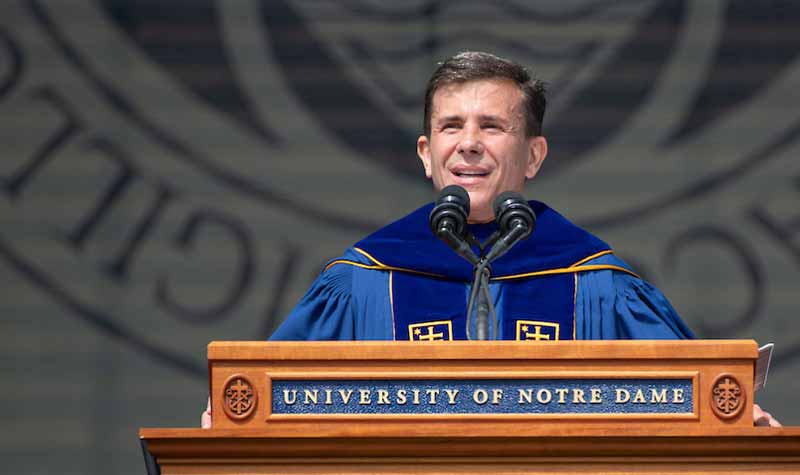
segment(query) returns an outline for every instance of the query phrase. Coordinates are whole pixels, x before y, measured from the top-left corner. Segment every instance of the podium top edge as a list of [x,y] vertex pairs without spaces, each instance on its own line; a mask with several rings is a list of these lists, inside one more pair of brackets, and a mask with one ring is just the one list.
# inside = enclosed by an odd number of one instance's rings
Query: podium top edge
[[401,341],[329,341],[307,342],[215,341],[208,344],[208,360],[415,360],[420,359],[453,360],[538,360],[557,359],[604,360],[627,359],[679,360],[732,359],[755,359],[758,355],[757,343],[753,340],[618,340],[614,341],[574,341],[552,342],[482,341],[411,342]]
[[[656,429],[634,424],[615,428],[614,432],[603,426],[582,427],[558,426],[549,424],[538,426],[535,434],[506,434],[499,436],[490,428],[486,428],[481,424],[476,424],[477,430],[484,429],[485,434],[478,434],[474,432],[460,432],[456,434],[449,434],[447,438],[472,439],[478,437],[512,439],[559,438],[565,439],[576,437],[601,437],[607,439],[635,438],[668,440],[680,437],[701,438],[713,437],[719,440],[727,438],[752,437],[770,439],[788,437],[800,442],[800,426],[768,427],[716,427],[707,431],[684,426],[662,426]],[[180,428],[139,428],[139,438],[147,440],[218,440],[223,438],[244,440],[249,439],[291,438],[294,443],[299,439],[320,439],[333,437],[356,438],[350,430],[325,428],[318,431],[301,431],[288,426],[268,426],[258,429],[203,429],[194,427]],[[362,437],[383,438],[411,437],[423,440],[443,436],[434,426],[429,427],[431,434],[416,433],[410,437],[406,428],[400,428],[397,433],[376,429]]]

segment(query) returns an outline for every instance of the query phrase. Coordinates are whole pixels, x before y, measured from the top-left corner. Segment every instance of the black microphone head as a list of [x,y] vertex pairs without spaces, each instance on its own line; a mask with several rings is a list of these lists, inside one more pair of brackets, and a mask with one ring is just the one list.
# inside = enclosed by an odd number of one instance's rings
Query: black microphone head
[[442,225],[450,225],[454,227],[453,231],[459,236],[463,236],[466,231],[466,225],[470,210],[470,199],[466,190],[458,185],[449,185],[441,190],[429,218],[429,223],[433,233],[438,235],[440,229]]
[[446,202],[453,202],[464,208],[466,214],[468,215],[470,210],[470,198],[468,192],[462,187],[458,185],[448,185],[441,190],[437,199],[437,205]]
[[532,209],[528,203],[520,194],[513,191],[506,191],[497,196],[494,201],[493,206],[494,212],[502,233],[507,233],[515,223],[515,221],[520,222],[527,227],[526,237],[532,232],[535,226],[536,218]]

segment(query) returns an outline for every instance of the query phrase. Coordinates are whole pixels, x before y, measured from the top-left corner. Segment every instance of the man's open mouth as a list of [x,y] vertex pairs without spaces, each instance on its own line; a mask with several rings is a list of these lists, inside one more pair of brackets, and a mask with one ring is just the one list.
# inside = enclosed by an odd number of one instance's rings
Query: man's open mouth
[[459,172],[454,172],[455,175],[459,177],[479,177],[488,176],[490,172],[470,171],[463,171]]

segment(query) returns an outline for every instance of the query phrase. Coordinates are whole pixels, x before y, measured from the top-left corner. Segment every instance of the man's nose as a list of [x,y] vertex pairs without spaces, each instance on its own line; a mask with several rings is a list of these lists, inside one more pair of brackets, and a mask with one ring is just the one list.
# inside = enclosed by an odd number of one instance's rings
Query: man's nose
[[484,146],[480,134],[480,128],[472,126],[465,126],[462,131],[462,136],[458,146],[458,153],[465,155],[481,155],[484,151]]

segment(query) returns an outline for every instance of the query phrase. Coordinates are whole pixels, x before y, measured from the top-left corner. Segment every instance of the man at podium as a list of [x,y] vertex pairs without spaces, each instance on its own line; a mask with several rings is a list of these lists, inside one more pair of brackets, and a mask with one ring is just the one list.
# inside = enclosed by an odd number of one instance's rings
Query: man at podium
[[[530,202],[537,219],[534,233],[491,264],[493,276],[489,286],[497,321],[489,328],[489,339],[547,341],[579,339],[681,339],[694,337],[661,292],[637,276],[604,242],[569,221],[543,203]],[[429,204],[358,242],[340,258],[332,260],[279,329],[272,336],[272,340],[436,340],[475,339],[475,323],[466,311],[473,267],[441,242],[430,230],[428,220],[433,204]],[[546,104],[543,85],[518,64],[486,53],[465,51],[443,62],[428,82],[425,101],[424,132],[417,141],[417,153],[437,192],[450,185],[462,186],[469,194],[468,232],[483,242],[498,230],[492,203],[504,191],[522,192],[526,181],[535,178],[547,155],[548,144],[541,132]]]
[[[605,242],[576,226],[544,203],[533,201],[528,204],[535,215],[535,231],[491,264],[491,279],[488,286],[495,318],[489,329],[489,338],[537,342],[582,339],[686,339],[694,336],[661,292],[640,278]],[[271,339],[278,340],[397,340],[427,341],[476,339],[476,321],[467,309],[474,267],[432,234],[429,219],[434,204],[428,204],[356,243],[339,258],[331,261]],[[480,243],[489,241],[500,232],[492,202],[503,192],[522,192],[526,181],[535,178],[547,155],[548,144],[541,132],[546,104],[543,85],[518,64],[484,52],[463,52],[443,62],[429,80],[425,96],[424,133],[418,138],[417,152],[426,174],[437,191],[456,184],[468,192],[469,209],[466,226],[474,253],[484,255]],[[779,425],[756,405],[754,419],[758,425]],[[203,416],[203,426],[210,427],[210,413]]]

